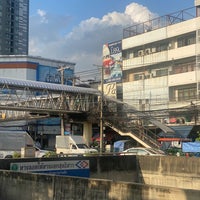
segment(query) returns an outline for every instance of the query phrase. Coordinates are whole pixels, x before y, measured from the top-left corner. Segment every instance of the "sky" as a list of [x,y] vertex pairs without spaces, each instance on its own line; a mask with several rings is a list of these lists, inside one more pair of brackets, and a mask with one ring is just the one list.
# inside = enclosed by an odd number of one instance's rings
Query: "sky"
[[120,40],[123,38],[123,29],[132,25],[139,23],[161,16],[173,13],[185,9],[189,8],[194,6],[194,0],[123,0],[30,0],[29,37],[29,55],[37,56],[76,63],[75,68],[75,72],[82,72],[96,68],[94,65],[102,65],[102,48],[104,44]]

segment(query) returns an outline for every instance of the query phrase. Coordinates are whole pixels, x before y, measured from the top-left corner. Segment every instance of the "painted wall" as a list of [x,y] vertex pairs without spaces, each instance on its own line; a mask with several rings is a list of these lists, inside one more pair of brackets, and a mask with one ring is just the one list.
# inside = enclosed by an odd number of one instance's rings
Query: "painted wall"
[[[146,110],[153,109],[161,109],[168,108],[168,103],[167,105],[169,93],[168,88],[168,77],[166,76],[164,77],[159,77],[151,79],[144,79],[136,81],[129,82],[123,83],[123,100],[129,104],[134,106],[139,110],[141,110],[139,101],[142,100],[141,104],[145,104]],[[145,100],[149,100],[146,103]],[[167,102],[162,102],[165,100]]]
[[35,81],[36,79],[36,71],[37,65],[36,63],[22,62],[12,62],[8,63],[6,62],[4,63],[0,63],[0,76],[3,77],[17,79],[27,80],[31,80]]
[[33,200],[37,199],[48,200],[55,200],[67,199],[96,200],[119,200],[123,199],[130,200],[174,200],[174,198],[184,200],[199,200],[200,192],[199,190],[189,190],[180,189],[169,187],[164,187],[152,185],[146,185],[134,183],[120,182],[114,182],[111,180],[87,179],[81,178],[56,176],[40,174],[29,174],[13,172],[6,172],[0,171],[0,199],[16,200],[16,196],[18,199]]

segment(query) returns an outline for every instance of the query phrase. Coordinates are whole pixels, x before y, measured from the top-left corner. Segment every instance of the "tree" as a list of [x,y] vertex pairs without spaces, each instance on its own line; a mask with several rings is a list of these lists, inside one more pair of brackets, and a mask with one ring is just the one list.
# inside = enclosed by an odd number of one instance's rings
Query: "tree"
[[200,131],[197,131],[197,138],[194,140],[200,142]]

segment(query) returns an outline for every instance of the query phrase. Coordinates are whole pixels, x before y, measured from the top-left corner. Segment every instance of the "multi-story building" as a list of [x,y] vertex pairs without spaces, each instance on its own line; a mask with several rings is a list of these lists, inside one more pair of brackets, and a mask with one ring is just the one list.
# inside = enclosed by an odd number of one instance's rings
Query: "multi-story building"
[[198,105],[200,98],[200,0],[195,0],[195,7],[180,11],[173,14],[161,17],[124,29],[124,36],[122,42],[123,77],[123,100],[131,105],[135,106],[138,110],[143,111],[150,112],[159,118],[162,122],[175,123],[197,123],[198,117],[197,112],[193,112]]
[[[57,60],[44,58],[40,57],[23,55],[0,55],[0,77],[3,78],[15,79],[37,81],[62,84],[61,83],[63,79],[64,84],[73,85],[74,69],[75,63]],[[27,126],[29,130],[29,134],[35,139],[40,137],[42,145],[45,146],[53,147],[55,143],[55,135],[60,133],[60,118],[51,118],[49,119],[26,121],[24,118],[24,120],[12,122],[10,123],[6,122],[5,127],[9,130],[15,131],[17,129]],[[76,127],[80,126],[78,123],[72,126],[76,126]],[[63,66],[63,75],[60,70]],[[0,126],[0,131],[2,128],[2,123]]]
[[0,3],[0,55],[27,55],[28,53],[28,46],[29,18],[29,0],[1,0]]

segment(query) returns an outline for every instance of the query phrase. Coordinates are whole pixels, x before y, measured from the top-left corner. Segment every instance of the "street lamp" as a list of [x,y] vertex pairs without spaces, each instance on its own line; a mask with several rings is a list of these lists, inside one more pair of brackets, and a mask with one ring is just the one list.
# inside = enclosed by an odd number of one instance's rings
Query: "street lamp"
[[104,69],[102,65],[97,65],[93,64],[93,65],[101,68],[101,90],[100,105],[100,154],[102,154],[103,150],[103,105],[104,89],[104,83],[103,85],[104,81]]

